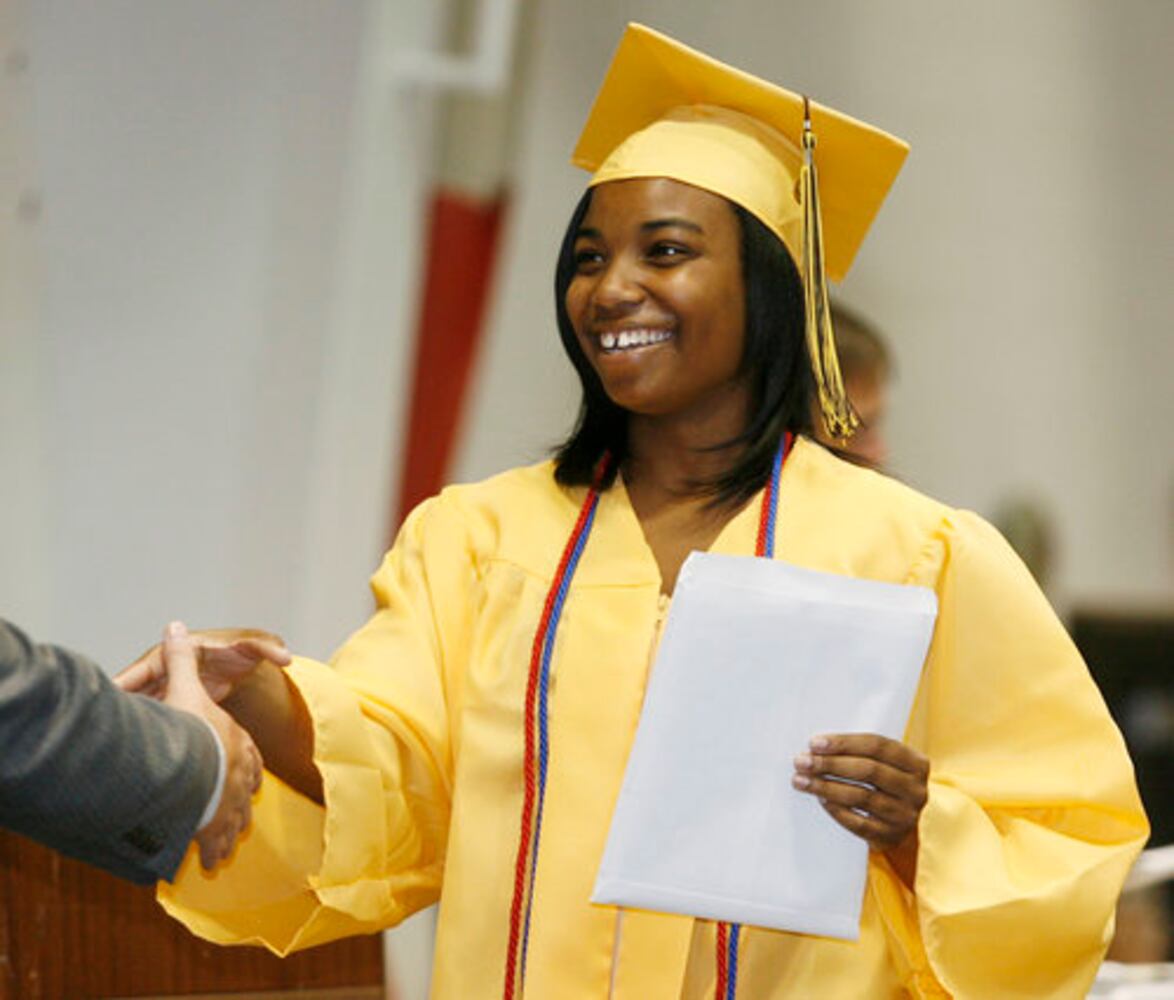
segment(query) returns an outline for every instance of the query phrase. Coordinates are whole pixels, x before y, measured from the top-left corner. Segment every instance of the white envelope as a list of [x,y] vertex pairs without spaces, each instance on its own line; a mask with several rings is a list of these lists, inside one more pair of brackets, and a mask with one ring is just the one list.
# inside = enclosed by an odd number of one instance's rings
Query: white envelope
[[857,939],[867,866],[867,843],[839,826],[812,796],[792,789],[793,759],[817,733],[870,732],[901,738],[937,617],[937,600],[932,590],[857,579],[807,570],[769,559],[693,553],[682,568],[616,807],[592,898],[596,902],[848,939]]

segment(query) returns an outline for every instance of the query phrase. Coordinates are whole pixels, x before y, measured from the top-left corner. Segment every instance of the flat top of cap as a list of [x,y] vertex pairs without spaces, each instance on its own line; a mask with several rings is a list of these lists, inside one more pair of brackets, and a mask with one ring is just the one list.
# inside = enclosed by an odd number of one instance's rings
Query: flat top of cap
[[[572,156],[573,164],[594,172],[624,140],[682,105],[714,105],[746,114],[775,129],[797,147],[801,146],[804,108],[803,96],[724,64],[644,25],[633,23],[626,28]],[[828,274],[835,279],[845,274],[908,153],[907,143],[876,128],[812,101],[809,106],[813,131],[816,137],[815,161],[818,168],[825,257]]]

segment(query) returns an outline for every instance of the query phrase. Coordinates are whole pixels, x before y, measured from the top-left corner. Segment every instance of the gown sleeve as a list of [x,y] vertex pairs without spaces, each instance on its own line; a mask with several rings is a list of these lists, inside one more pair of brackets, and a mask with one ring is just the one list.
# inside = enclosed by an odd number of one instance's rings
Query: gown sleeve
[[450,685],[466,655],[469,607],[476,582],[475,562],[459,512],[443,495],[414,510],[371,582],[376,601],[375,614],[338,650],[329,666],[299,658],[287,671],[309,708],[314,734],[314,760],[323,777],[325,806],[316,805],[267,772],[254,806],[253,823],[229,862],[210,874],[202,871],[190,853],[173,887],[160,886],[159,898],[166,910],[198,935],[219,943],[261,944],[281,955],[346,935],[376,931],[392,925],[438,899],[448,827],[453,773],[449,720]]
[[930,758],[929,798],[919,823],[919,852],[914,894],[909,894],[885,865],[874,865],[872,883],[901,969],[914,996],[1073,998],[1086,996],[1112,933],[1115,902],[1126,874],[1149,832],[1124,743],[1076,649],[1022,563],[998,533],[975,515],[954,511],[931,540],[909,581],[936,588],[940,614],[906,739]]

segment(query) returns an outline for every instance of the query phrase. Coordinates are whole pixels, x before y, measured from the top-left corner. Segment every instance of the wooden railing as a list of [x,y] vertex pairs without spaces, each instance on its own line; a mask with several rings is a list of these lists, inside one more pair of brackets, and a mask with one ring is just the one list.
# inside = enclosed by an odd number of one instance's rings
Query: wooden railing
[[197,994],[229,995],[280,992],[322,991],[317,995],[359,1000],[384,996],[381,939],[377,936],[357,938],[317,948],[281,960],[253,947],[222,948],[195,938],[159,908],[151,888],[131,885],[90,867],[61,856],[15,834],[0,829],[0,1000],[93,1000],[128,997],[162,997]]

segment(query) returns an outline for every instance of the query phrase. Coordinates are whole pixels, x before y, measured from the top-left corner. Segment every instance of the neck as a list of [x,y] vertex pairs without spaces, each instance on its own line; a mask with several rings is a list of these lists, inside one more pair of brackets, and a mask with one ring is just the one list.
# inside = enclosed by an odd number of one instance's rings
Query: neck
[[739,398],[728,400],[726,405],[704,413],[691,413],[662,416],[630,415],[628,426],[628,457],[624,468],[625,482],[629,492],[635,492],[651,503],[697,501],[697,484],[711,482],[731,468],[742,452],[741,445],[714,450],[710,447],[735,438],[746,427],[748,403],[739,393]]

